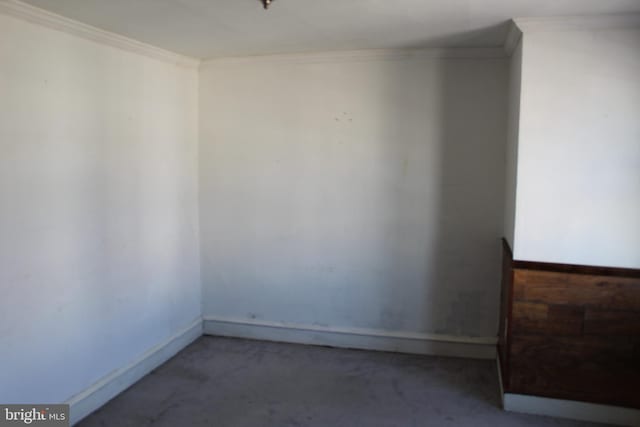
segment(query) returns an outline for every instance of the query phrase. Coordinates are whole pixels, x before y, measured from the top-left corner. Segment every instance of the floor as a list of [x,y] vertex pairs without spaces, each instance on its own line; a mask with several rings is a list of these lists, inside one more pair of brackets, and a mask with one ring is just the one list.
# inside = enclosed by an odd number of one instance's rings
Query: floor
[[321,427],[338,426],[351,427],[402,426],[468,426],[479,427],[556,426],[561,427],[595,425],[560,419],[502,412],[500,408],[495,362],[488,361],[396,354],[216,337],[202,337],[79,424],[83,427],[100,426],[159,426],[272,427],[298,426]]

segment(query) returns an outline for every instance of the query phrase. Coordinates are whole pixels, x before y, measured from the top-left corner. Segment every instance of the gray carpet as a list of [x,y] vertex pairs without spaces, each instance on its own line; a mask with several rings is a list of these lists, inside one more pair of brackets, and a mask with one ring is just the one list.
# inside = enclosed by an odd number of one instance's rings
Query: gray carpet
[[153,426],[278,427],[293,426],[326,427],[335,426],[354,427],[464,426],[483,427],[552,426],[573,426],[596,425],[566,420],[503,412],[499,406],[499,395],[495,362],[341,349],[214,337],[202,337],[165,364],[157,369],[79,424],[83,427],[100,426]]

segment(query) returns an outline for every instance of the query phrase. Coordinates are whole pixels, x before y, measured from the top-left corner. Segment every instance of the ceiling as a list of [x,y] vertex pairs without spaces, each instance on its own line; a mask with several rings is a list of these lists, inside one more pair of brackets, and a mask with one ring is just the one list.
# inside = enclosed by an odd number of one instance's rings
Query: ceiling
[[297,52],[384,48],[435,47],[491,47],[503,44],[509,18],[566,15],[621,14],[640,11],[640,0],[274,0],[269,11],[263,10],[260,0],[24,0],[30,4],[81,22],[181,54],[203,59],[215,57]]

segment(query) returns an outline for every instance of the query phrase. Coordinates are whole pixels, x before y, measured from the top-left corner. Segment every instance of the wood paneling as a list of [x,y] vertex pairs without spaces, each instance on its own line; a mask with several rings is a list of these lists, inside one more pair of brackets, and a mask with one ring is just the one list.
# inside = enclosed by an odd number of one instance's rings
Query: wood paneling
[[557,336],[569,335],[578,336],[582,334],[584,317],[584,307],[554,305],[532,302],[515,301],[513,304],[512,323],[512,334],[519,335],[524,334],[528,334],[559,335]]
[[[499,348],[505,390],[509,392],[640,408],[640,270],[525,262],[512,260],[509,267],[503,260],[503,307],[501,313],[501,344],[505,348]],[[508,293],[504,291],[505,281],[509,284]]]
[[611,311],[591,308],[587,308],[584,325],[584,335],[591,335],[618,336],[640,337],[640,312],[622,311]]
[[510,392],[618,405],[640,407],[640,394],[637,389],[640,382],[640,373],[634,351],[635,344],[627,340],[607,340],[579,337],[519,336],[513,336],[510,356],[511,372],[509,387]]

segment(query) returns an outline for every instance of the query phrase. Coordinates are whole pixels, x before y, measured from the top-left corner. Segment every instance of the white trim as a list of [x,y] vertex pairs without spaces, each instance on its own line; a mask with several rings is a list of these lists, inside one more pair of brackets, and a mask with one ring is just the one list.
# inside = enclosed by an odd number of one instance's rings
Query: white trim
[[613,424],[624,426],[640,426],[640,410],[615,406],[575,401],[549,398],[519,394],[505,393],[503,399],[503,407],[507,411],[574,419],[584,421]]
[[154,369],[164,363],[184,348],[202,335],[202,318],[197,318],[188,326],[152,348],[130,363],[112,372],[85,390],[68,399],[65,403],[70,405],[70,421],[72,426],[105,404],[110,400],[142,378]]
[[96,42],[181,66],[191,68],[197,67],[200,61],[194,58],[178,54],[107,31],[61,16],[16,0],[0,0],[0,13],[12,16],[56,30]]
[[611,15],[575,16],[538,17],[524,18],[516,18],[513,20],[522,32],[565,31],[588,31],[610,29],[640,28],[640,14],[634,13],[629,14]]
[[304,324],[296,324],[250,319],[225,318],[204,316],[204,334],[246,338],[316,345],[326,345],[338,347],[420,354],[485,359],[495,359],[497,338],[493,337],[468,337],[411,332],[391,331],[364,328],[332,327]]
[[521,41],[522,37],[522,32],[514,20],[512,20],[509,25],[509,29],[505,41],[504,46],[504,50],[507,56],[511,56]]
[[256,62],[275,63],[303,63],[353,62],[415,59],[413,60],[436,59],[496,59],[505,58],[505,54],[502,48],[419,48],[415,49],[370,49],[343,51],[314,52],[262,55],[212,58],[204,60],[200,64],[201,68],[220,65],[252,63]]

